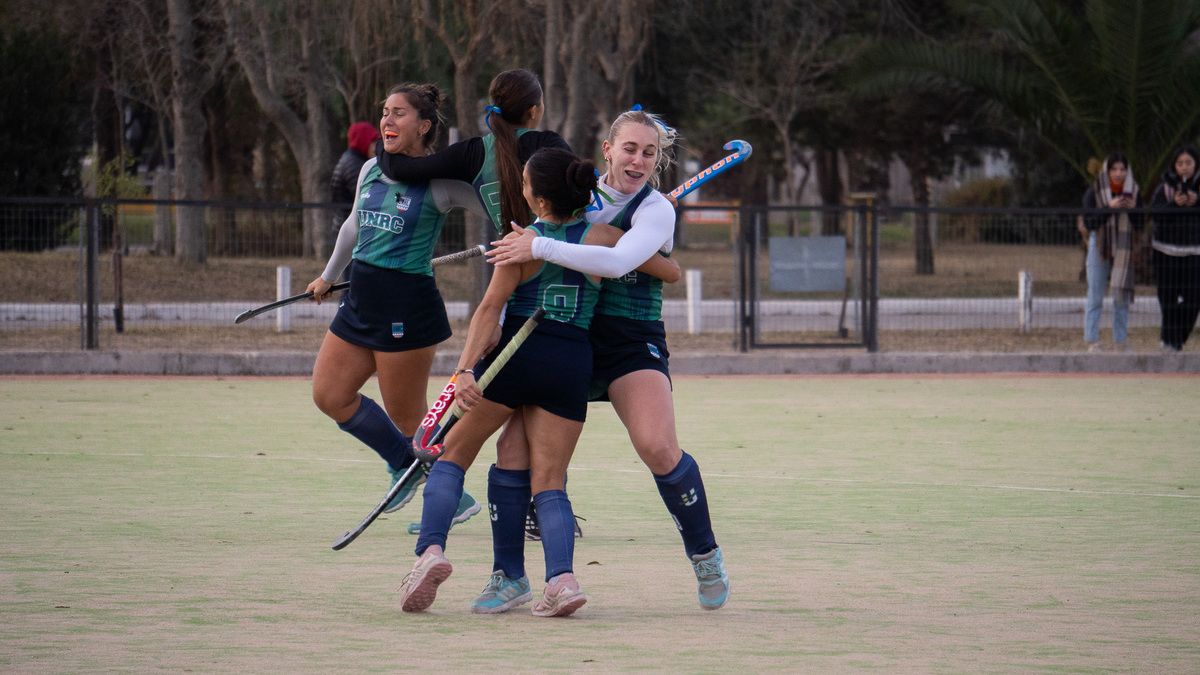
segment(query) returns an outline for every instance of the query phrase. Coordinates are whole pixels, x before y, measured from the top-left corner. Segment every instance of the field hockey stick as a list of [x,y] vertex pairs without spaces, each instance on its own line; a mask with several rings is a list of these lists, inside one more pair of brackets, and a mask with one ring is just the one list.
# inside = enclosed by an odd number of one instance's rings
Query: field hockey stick
[[[417,472],[427,473],[429,467],[444,451],[442,439],[462,414],[457,404],[452,404],[457,386],[458,375],[454,374],[427,413],[413,438],[413,447],[416,458],[391,488],[381,501],[360,523],[356,528],[343,534],[332,546],[333,550],[340,550],[352,542],[380,516],[395,497],[410,481],[417,480]],[[544,315],[544,310],[539,308],[521,327],[498,354],[477,382],[479,389],[484,390],[521,346]]]
[[735,151],[690,178],[670,192],[668,196],[677,200],[682,198],[721,173],[749,158],[753,151],[751,143],[741,140],[731,140],[722,147],[727,150]]
[[[251,318],[280,307],[313,297],[313,293],[310,291],[292,296],[255,308],[246,311],[240,314],[235,318],[234,323],[239,324]],[[430,264],[435,267],[445,264],[480,256],[486,251],[486,246],[482,243],[471,248],[432,259]],[[350,284],[348,280],[330,285],[329,293],[348,289]]]

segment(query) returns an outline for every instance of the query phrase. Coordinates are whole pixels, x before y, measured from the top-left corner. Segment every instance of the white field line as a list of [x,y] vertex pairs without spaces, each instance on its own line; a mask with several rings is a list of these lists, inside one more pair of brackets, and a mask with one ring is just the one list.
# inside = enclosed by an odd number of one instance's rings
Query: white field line
[[[805,477],[753,474],[706,472],[705,477],[745,480],[767,480],[812,483],[836,483],[862,485],[990,490],[1112,496],[1169,498],[1176,499],[1200,499],[1199,495],[1106,490],[969,483],[943,483],[912,481],[891,481],[818,477]],[[29,451],[0,451],[0,455],[19,456],[23,455],[60,456],[78,455],[96,457],[150,457],[167,459],[256,460],[260,459],[338,463],[377,463],[377,459],[302,457],[279,455],[221,455],[209,454],[163,455],[144,453],[106,453],[79,451],[71,452]],[[579,466],[572,465],[569,469],[574,471],[641,474],[645,473],[645,469],[621,469]]]

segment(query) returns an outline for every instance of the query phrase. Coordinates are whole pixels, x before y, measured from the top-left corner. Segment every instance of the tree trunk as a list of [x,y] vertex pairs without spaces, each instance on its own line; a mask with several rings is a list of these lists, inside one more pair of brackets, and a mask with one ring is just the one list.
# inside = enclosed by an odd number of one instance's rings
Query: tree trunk
[[[914,213],[914,237],[915,271],[917,275],[931,275],[935,274],[933,242],[928,211],[922,210]],[[930,195],[927,168],[924,162],[915,158],[909,165],[913,197],[916,207],[928,208]]]
[[[168,0],[167,4],[172,75],[172,113],[175,148],[175,198],[182,200],[199,200],[204,198],[204,159],[203,148],[207,124],[201,108],[203,85],[199,78],[202,71],[197,58],[191,0]],[[175,258],[183,263],[203,264],[206,259],[205,213],[202,207],[184,206],[177,208],[176,221]]]
[[[815,159],[819,192],[821,197],[822,205],[829,207],[837,207],[841,205],[842,197],[842,184],[839,167],[839,152],[837,148],[817,147]],[[830,211],[822,212],[820,234],[826,236],[834,234],[840,230],[837,213]]]

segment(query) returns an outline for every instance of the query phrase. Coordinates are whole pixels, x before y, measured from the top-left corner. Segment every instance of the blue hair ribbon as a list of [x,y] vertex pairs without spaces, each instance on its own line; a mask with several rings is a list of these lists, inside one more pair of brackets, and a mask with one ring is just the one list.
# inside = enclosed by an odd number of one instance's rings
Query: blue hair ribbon
[[[655,123],[658,126],[667,134],[674,132],[673,128],[667,125],[655,116],[651,117],[651,118]],[[643,106],[639,103],[634,103],[630,109],[630,111],[643,111]]]
[[491,130],[490,118],[493,112],[499,115],[503,115],[503,112],[501,108],[493,104],[489,104],[483,109],[486,111],[485,120],[485,125]]

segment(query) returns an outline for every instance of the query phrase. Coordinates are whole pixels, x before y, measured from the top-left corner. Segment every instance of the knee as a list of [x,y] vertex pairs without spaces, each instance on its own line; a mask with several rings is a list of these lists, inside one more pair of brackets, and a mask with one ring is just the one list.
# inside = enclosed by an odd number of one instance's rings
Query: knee
[[358,396],[357,392],[344,392],[336,391],[326,387],[320,387],[314,386],[312,393],[313,402],[320,411],[336,421],[343,421],[357,408]]
[[678,464],[682,457],[682,452],[677,443],[661,440],[653,443],[635,444],[639,456],[650,471],[657,475],[664,475],[672,471]]

